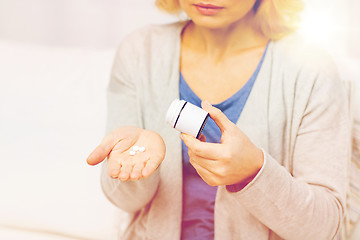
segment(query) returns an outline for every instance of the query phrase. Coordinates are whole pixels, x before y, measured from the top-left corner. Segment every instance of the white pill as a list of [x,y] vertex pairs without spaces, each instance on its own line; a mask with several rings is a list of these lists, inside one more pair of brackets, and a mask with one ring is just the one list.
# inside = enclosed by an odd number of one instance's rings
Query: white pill
[[135,151],[139,151],[140,147],[136,145],[134,146],[133,147],[134,152]]
[[132,157],[133,156],[137,153],[134,151],[129,151],[129,153]]
[[143,146],[139,148],[139,150],[140,152],[144,152],[145,151],[145,147]]

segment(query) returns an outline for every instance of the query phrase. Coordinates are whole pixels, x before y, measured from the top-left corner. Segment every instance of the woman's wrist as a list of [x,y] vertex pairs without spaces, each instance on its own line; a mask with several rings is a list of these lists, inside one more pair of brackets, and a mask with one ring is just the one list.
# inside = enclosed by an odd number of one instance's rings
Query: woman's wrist
[[230,192],[236,192],[240,191],[250,183],[258,174],[263,166],[264,162],[264,156],[262,150],[256,147],[255,146],[254,153],[254,157],[252,162],[254,163],[254,170],[249,176],[237,183],[229,185],[226,185],[226,189]]
[[227,191],[232,192],[238,192],[242,190],[244,188],[256,177],[259,172],[261,168],[257,171],[257,172],[243,180],[241,182],[230,185],[226,185],[226,187]]

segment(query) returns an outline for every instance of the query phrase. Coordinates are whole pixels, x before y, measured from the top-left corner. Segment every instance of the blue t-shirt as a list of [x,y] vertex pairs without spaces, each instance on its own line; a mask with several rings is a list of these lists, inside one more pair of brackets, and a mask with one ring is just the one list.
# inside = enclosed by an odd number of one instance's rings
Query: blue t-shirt
[[[186,240],[195,240],[214,239],[214,207],[217,187],[210,186],[205,182],[201,178],[189,162],[188,149],[186,145],[182,141],[183,175],[183,198],[182,221],[182,234],[181,239]],[[222,111],[231,122],[236,123],[244,107],[252,88],[262,64],[266,49],[265,50],[263,56],[252,76],[240,90],[226,100],[214,106]],[[179,85],[180,91],[180,98],[197,106],[201,107],[201,99],[193,92],[184,79],[180,72],[180,81]],[[212,119],[209,118],[202,132],[205,136],[207,142],[220,143],[221,137],[221,131]]]

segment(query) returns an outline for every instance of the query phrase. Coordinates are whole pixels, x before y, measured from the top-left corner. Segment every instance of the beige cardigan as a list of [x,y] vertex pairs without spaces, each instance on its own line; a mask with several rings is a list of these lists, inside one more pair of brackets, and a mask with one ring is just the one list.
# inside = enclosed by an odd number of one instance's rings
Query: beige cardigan
[[[215,240],[237,239],[252,240],[279,239],[326,240],[333,239],[338,232],[344,214],[346,183],[346,167],[349,154],[349,117],[345,93],[333,63],[325,54],[299,40],[297,36],[289,36],[281,40],[270,42],[263,64],[237,125],[256,145],[264,150],[265,160],[264,166],[254,180],[238,193],[229,193],[223,185],[218,187],[215,206]],[[131,214],[132,219],[122,239],[140,239],[171,240],[180,238],[182,205],[182,171],[181,142],[178,132],[167,125],[164,120],[167,109],[172,100],[179,97],[179,83],[180,35],[184,22],[158,26],[150,26],[134,33],[124,40],[120,46],[115,59],[108,91],[108,131],[119,126],[133,125],[156,131],[162,136],[166,144],[167,150],[165,159],[156,172],[147,179],[131,182],[122,182],[112,179],[107,175],[105,162],[101,179],[104,192],[110,201],[123,210]]]

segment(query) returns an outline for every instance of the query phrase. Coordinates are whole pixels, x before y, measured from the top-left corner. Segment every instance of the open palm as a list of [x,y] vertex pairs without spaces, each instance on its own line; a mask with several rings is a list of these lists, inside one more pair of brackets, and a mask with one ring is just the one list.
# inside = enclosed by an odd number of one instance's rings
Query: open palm
[[[108,156],[108,172],[110,177],[117,178],[123,181],[132,180],[136,180],[147,177],[155,171],[165,157],[165,145],[160,135],[153,131],[143,129],[135,127],[121,127],[110,132],[94,150],[88,157],[87,162],[91,165],[95,165],[103,161]],[[145,147],[145,151],[134,151],[134,146]]]

